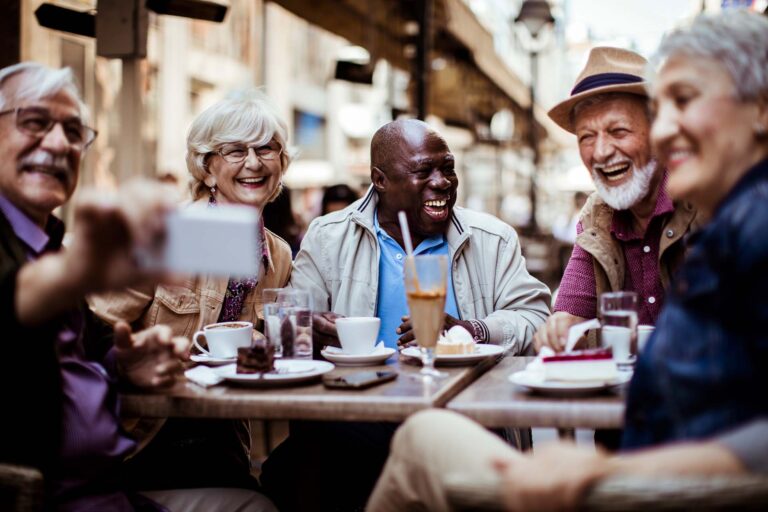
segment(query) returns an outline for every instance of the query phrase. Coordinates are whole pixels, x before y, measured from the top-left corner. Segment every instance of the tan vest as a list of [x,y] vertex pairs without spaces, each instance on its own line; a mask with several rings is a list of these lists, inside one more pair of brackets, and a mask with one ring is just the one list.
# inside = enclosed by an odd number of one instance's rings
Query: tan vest
[[[576,239],[576,243],[592,256],[596,286],[596,298],[605,292],[622,290],[625,282],[626,268],[622,244],[611,235],[611,229],[614,211],[597,193],[592,193],[582,211],[580,219],[583,229]],[[691,204],[677,202],[673,214],[667,217],[662,227],[659,249],[659,266],[661,283],[666,290],[669,286],[671,277],[682,261],[685,254],[685,248],[682,238],[690,230],[697,213]],[[594,346],[596,340],[590,335],[590,346]],[[596,301],[595,318],[598,313]]]

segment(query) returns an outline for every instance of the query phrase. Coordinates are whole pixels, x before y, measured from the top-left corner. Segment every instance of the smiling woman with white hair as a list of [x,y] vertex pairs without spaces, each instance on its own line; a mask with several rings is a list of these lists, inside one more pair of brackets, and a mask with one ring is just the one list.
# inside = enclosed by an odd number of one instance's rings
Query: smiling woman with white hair
[[[214,207],[220,204],[241,204],[261,209],[279,195],[282,177],[290,162],[286,126],[267,97],[255,90],[236,93],[206,109],[193,122],[188,133],[186,161],[191,178],[190,188],[194,202]],[[98,315],[112,323],[121,320],[145,326],[161,323],[169,324],[174,334],[190,337],[207,324],[242,320],[258,324],[263,289],[284,287],[288,281],[291,268],[291,252],[287,243],[262,226],[263,251],[259,274],[243,279],[206,276],[193,276],[181,283],[144,290],[135,289],[94,298],[91,303]],[[132,421],[130,426],[137,436],[143,437],[144,448],[127,462],[127,474],[138,489],[165,489],[179,487],[252,487],[255,482],[250,475],[250,434],[248,421],[171,419],[166,422],[151,420]]]

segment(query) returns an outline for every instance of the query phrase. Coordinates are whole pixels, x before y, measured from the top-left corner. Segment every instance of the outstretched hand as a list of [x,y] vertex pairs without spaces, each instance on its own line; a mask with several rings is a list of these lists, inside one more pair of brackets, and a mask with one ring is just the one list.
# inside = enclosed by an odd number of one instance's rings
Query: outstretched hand
[[72,280],[83,293],[88,293],[124,287],[146,278],[159,278],[159,275],[146,272],[140,268],[134,254],[135,248],[150,248],[161,244],[165,236],[165,214],[175,207],[175,193],[167,186],[145,181],[136,181],[126,185],[114,196],[108,197],[94,190],[87,190],[82,193],[75,209],[75,229],[72,243],[65,252],[66,266]]
[[183,337],[173,337],[170,327],[163,325],[157,325],[137,333],[132,333],[130,326],[125,322],[116,323],[114,330],[114,340],[118,370],[121,376],[134,386],[145,389],[159,388],[172,386],[175,382],[182,369],[181,360],[188,359],[189,341]]

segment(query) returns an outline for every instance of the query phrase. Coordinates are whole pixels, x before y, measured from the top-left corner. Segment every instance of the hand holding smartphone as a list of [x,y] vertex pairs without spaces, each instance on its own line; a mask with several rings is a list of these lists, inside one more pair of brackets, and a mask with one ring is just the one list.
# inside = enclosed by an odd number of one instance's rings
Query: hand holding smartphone
[[398,376],[397,372],[391,371],[361,371],[350,374],[341,376],[327,376],[323,378],[323,383],[326,387],[336,389],[364,389],[379,384],[393,380]]

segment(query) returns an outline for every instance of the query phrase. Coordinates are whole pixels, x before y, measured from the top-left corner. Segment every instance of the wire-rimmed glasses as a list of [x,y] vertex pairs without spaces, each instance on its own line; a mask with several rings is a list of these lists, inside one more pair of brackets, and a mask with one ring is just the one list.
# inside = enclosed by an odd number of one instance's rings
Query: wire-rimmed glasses
[[269,161],[278,159],[284,149],[276,142],[272,141],[267,144],[263,145],[225,144],[216,152],[227,162],[233,164],[238,164],[243,162],[248,156],[250,150],[253,150],[257,158],[262,161]]
[[96,130],[82,123],[81,119],[76,116],[64,119],[54,119],[47,108],[31,106],[30,107],[19,107],[1,111],[0,116],[15,113],[15,123],[18,130],[27,135],[38,138],[42,138],[53,129],[56,124],[61,124],[64,135],[71,147],[81,151],[87,149],[97,136]]

